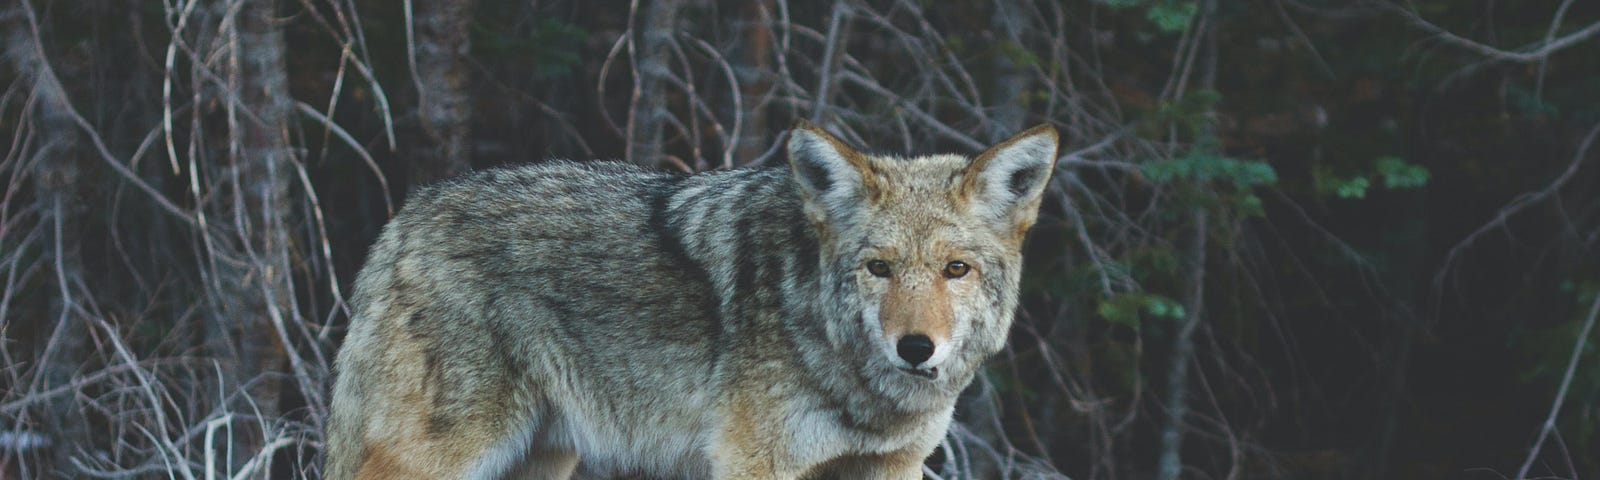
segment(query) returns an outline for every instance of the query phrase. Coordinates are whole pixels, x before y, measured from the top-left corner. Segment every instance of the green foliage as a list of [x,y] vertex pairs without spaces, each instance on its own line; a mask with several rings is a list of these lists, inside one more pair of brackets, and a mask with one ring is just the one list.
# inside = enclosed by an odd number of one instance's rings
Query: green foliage
[[1264,207],[1260,198],[1256,195],[1252,193],[1246,193],[1234,197],[1234,203],[1233,208],[1242,215],[1246,217],[1265,217],[1265,212]]
[[1146,17],[1161,30],[1166,33],[1178,33],[1184,31],[1198,12],[1198,3],[1194,1],[1169,1],[1153,3],[1146,13]]
[[1511,108],[1526,115],[1560,116],[1560,110],[1556,104],[1547,101],[1525,87],[1515,83],[1506,86],[1506,100]]
[[1202,183],[1220,181],[1228,183],[1240,188],[1247,188],[1276,183],[1278,178],[1274,169],[1267,163],[1230,158],[1207,151],[1193,151],[1176,158],[1147,162],[1140,167],[1146,177],[1156,182],[1187,181]]
[[1383,187],[1390,190],[1398,190],[1419,188],[1426,185],[1430,177],[1430,173],[1425,167],[1408,163],[1396,156],[1382,156],[1375,161],[1373,171],[1352,176],[1339,175],[1327,167],[1320,166],[1313,169],[1313,174],[1316,191],[1323,194],[1330,194],[1341,199],[1364,199],[1376,180],[1380,180]]
[[1127,256],[1126,263],[1130,266],[1125,269],[1131,271],[1127,273],[1142,283],[1168,278],[1179,274],[1181,263],[1176,252],[1168,246],[1145,248],[1133,251]]
[[1145,18],[1161,32],[1165,34],[1174,34],[1183,32],[1199,12],[1199,2],[1192,0],[1102,0],[1106,5],[1115,9],[1130,9],[1142,6],[1146,7]]
[[1325,173],[1316,176],[1317,190],[1326,194],[1330,193],[1341,199],[1361,199],[1366,197],[1366,193],[1370,183],[1366,177],[1341,178],[1330,173]]
[[1370,182],[1365,177],[1356,177],[1343,182],[1335,189],[1335,194],[1341,198],[1364,198]]
[[[1141,171],[1148,180],[1161,183],[1180,182],[1196,188],[1185,188],[1177,198],[1181,203],[1208,208],[1219,208],[1244,217],[1259,217],[1265,214],[1261,199],[1249,191],[1255,187],[1276,184],[1279,178],[1276,170],[1267,163],[1230,157],[1220,153],[1224,142],[1215,134],[1217,113],[1222,96],[1217,90],[1198,89],[1174,101],[1164,103],[1155,109],[1152,121],[1145,124],[1152,129],[1145,134],[1162,135],[1161,131],[1175,125],[1191,139],[1189,148],[1178,157],[1147,161],[1141,164]],[[1184,209],[1170,209],[1166,213],[1180,212]],[[1231,188],[1212,188],[1224,185]]]
[[1119,294],[1102,300],[1097,307],[1097,314],[1111,323],[1138,330],[1141,323],[1142,315],[1148,315],[1153,317],[1177,319],[1186,317],[1184,306],[1171,298],[1156,294],[1141,292]]
[[1411,164],[1396,156],[1384,156],[1378,158],[1376,162],[1377,173],[1382,177],[1385,188],[1394,189],[1400,189],[1419,188],[1425,185],[1429,179],[1429,172],[1426,168],[1419,165]]
[[1183,128],[1185,132],[1203,141],[1198,143],[1215,143],[1215,139],[1205,137],[1204,132],[1215,123],[1215,112],[1222,99],[1221,93],[1215,90],[1205,89],[1198,89],[1174,101],[1164,103],[1156,108],[1151,124],[1160,126],[1164,129],[1166,124],[1175,124]]

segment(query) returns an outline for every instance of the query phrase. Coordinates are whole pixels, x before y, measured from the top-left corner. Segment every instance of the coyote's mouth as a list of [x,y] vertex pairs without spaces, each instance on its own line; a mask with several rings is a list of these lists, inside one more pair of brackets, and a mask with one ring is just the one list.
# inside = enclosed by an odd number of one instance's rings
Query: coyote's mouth
[[900,370],[906,373],[916,376],[928,379],[935,379],[938,375],[938,371],[937,367],[925,369],[919,369],[907,367],[899,367]]

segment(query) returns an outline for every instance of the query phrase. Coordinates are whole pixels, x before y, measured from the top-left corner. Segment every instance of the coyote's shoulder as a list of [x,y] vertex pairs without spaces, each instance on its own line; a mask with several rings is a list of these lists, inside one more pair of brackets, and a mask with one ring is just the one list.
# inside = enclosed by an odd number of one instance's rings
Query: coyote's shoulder
[[1002,346],[1015,308],[1022,236],[1032,224],[1053,164],[1057,139],[1048,126],[1029,130],[972,159],[951,154],[905,159],[861,154],[818,128],[804,125],[791,132],[790,167],[673,175],[610,162],[556,162],[478,172],[418,190],[380,236],[356,282],[351,329],[338,358],[328,456],[328,478],[559,478],[637,474],[660,478],[787,479],[837,474],[844,478],[920,478],[920,465],[945,432],[954,400],[984,359]]

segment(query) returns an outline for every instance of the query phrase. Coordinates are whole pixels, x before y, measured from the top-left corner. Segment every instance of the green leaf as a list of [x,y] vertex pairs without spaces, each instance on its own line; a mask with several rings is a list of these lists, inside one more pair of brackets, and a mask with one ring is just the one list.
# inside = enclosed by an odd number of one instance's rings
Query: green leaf
[[1111,324],[1125,326],[1138,331],[1140,323],[1137,304],[1132,295],[1116,295],[1109,299],[1102,300],[1097,308],[1097,313]]
[[1177,319],[1185,317],[1185,310],[1181,304],[1174,300],[1169,298],[1157,295],[1150,295],[1146,302],[1147,306],[1146,310],[1152,315],[1162,317]]
[[1264,217],[1265,213],[1263,204],[1260,198],[1253,194],[1246,194],[1237,197],[1235,206],[1236,210],[1246,217]]
[[1178,319],[1186,317],[1186,312],[1183,306],[1175,300],[1161,295],[1148,293],[1124,293],[1102,300],[1097,308],[1097,313],[1111,324],[1124,326],[1137,330],[1141,323],[1141,313],[1155,317]]
[[1152,5],[1146,14],[1146,18],[1156,25],[1162,31],[1169,34],[1182,32],[1187,28],[1193,18],[1198,12],[1198,3],[1193,1],[1166,1]]
[[1342,199],[1358,199],[1365,198],[1367,191],[1371,185],[1371,181],[1363,175],[1344,177],[1333,172],[1331,168],[1319,165],[1313,168],[1313,177],[1316,191],[1323,194],[1329,194]]
[[1400,189],[1417,188],[1425,186],[1431,174],[1426,168],[1419,165],[1411,164],[1396,156],[1383,156],[1376,159],[1376,168],[1383,181],[1385,187],[1391,189]]
[[1162,317],[1168,316],[1170,311],[1169,304],[1165,302],[1157,301],[1152,301],[1147,304],[1147,309],[1149,313],[1155,316]]
[[1356,177],[1351,179],[1341,180],[1334,180],[1336,183],[1334,192],[1339,198],[1352,199],[1359,199],[1364,198],[1370,183],[1365,177]]
[[1185,180],[1197,182],[1224,181],[1241,188],[1277,183],[1276,172],[1271,166],[1261,162],[1240,160],[1221,156],[1206,152],[1191,152],[1181,157],[1144,163],[1141,167],[1142,172],[1153,181],[1162,182]]

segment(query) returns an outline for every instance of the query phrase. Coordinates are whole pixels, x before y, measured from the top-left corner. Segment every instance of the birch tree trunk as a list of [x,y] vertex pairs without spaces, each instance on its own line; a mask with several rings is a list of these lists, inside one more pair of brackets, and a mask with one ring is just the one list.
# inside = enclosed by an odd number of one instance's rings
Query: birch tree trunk
[[[40,216],[39,228],[44,230],[44,251],[54,277],[50,290],[53,295],[49,320],[55,324],[40,360],[41,389],[47,390],[71,384],[89,356],[87,321],[81,314],[81,294],[85,294],[80,232],[84,219],[85,200],[80,179],[85,162],[75,121],[63,87],[48,65],[42,38],[36,36],[39,26],[30,5],[21,4],[1,14],[6,44],[6,54],[21,80],[31,86],[31,102],[25,109],[25,118],[31,116],[31,128],[37,136],[38,146],[31,156],[34,197]],[[88,445],[88,429],[73,395],[57,395],[46,403],[42,424],[48,431],[51,443],[49,464],[41,469],[63,477],[77,471],[69,461],[76,450]]]
[[652,0],[640,5],[641,0],[633,0],[633,10],[636,15],[629,24],[632,29],[629,45],[633,56],[635,81],[630,108],[627,132],[628,140],[626,160],[640,165],[655,166],[662,163],[664,129],[667,113],[663,78],[669,74],[670,48],[673,36],[676,32],[676,18],[682,0]]
[[430,143],[425,155],[413,161],[411,183],[416,185],[460,174],[471,169],[471,138],[472,98],[469,92],[471,76],[467,60],[470,53],[470,27],[477,0],[421,0],[415,2],[416,56],[418,98],[422,129]]

